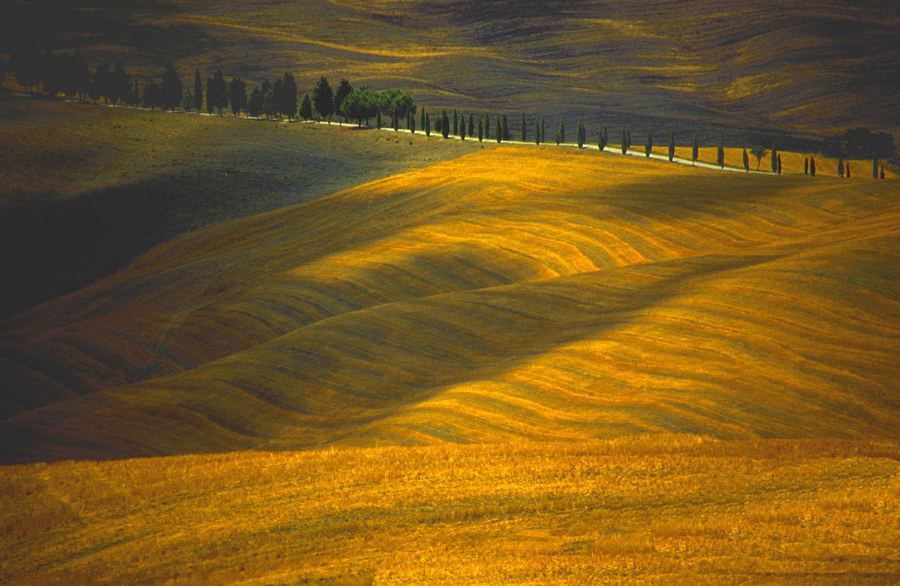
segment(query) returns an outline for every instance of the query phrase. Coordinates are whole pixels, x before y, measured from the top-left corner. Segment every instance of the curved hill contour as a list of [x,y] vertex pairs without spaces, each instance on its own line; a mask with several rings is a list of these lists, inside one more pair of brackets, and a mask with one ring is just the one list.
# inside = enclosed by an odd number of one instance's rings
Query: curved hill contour
[[367,445],[481,441],[512,437],[575,439],[667,431],[725,438],[895,436],[900,424],[898,345],[900,291],[896,286],[900,212],[893,181],[726,174],[623,157],[554,149],[499,147],[370,183],[289,208],[201,230],[162,245],[110,278],[13,319],[1,338],[6,376],[21,381],[3,393],[8,417],[1,426],[7,461],[85,457],[100,458],[254,448],[299,448],[331,443]]

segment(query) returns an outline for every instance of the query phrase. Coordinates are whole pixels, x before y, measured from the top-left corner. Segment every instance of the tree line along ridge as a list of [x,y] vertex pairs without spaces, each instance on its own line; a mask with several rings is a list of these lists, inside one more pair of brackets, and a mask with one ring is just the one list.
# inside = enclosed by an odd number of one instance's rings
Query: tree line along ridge
[[[192,111],[222,114],[229,106],[233,116],[246,115],[255,118],[282,117],[331,122],[333,116],[340,115],[345,123],[353,120],[360,126],[368,126],[373,118],[380,130],[385,116],[394,130],[400,130],[401,119],[406,129],[415,133],[417,125],[428,137],[433,130],[445,138],[510,141],[511,134],[507,115],[497,116],[492,123],[490,114],[461,116],[454,108],[451,115],[444,111],[433,120],[424,107],[419,110],[411,94],[395,89],[376,91],[364,86],[354,87],[344,78],[334,90],[325,76],[321,76],[311,93],[300,94],[292,73],[288,72],[272,81],[266,80],[249,91],[245,81],[235,76],[228,83],[220,69],[205,81],[205,91],[199,68],[195,71],[192,85],[183,84],[172,64],[166,66],[159,82],[147,77],[142,84],[125,70],[120,61],[111,66],[104,61],[92,73],[78,50],[71,54],[14,53],[10,62],[18,83],[29,92],[112,105],[139,106],[155,109]],[[894,156],[896,149],[892,135],[885,132],[874,133],[865,128],[855,128],[824,142],[822,151],[838,159],[836,175],[850,177],[850,167],[844,159],[872,159],[873,178],[884,178],[884,167],[878,161]],[[781,157],[773,143],[771,150],[757,144],[743,147],[742,160],[744,171],[751,171],[750,154],[756,159],[756,171],[760,171],[761,160],[769,155],[771,172],[777,174],[782,172]],[[531,126],[531,140],[538,145],[546,142],[544,117],[536,115]],[[610,142],[607,126],[603,123],[597,131],[596,144],[602,152]],[[625,126],[621,132],[619,147],[624,155],[632,146],[631,129]],[[529,125],[524,112],[519,123],[518,142],[529,141]],[[575,131],[577,147],[582,148],[587,140],[587,129],[579,119]],[[561,119],[553,140],[558,145],[566,143],[565,123]],[[667,154],[670,162],[675,158],[675,133],[673,129],[669,134]],[[815,175],[817,170],[814,156],[804,160],[804,174]],[[644,155],[650,158],[653,147],[653,132],[649,129],[644,146]],[[700,148],[694,135],[691,142],[691,164],[698,161]],[[717,144],[717,166],[725,167],[724,144]],[[4,79],[8,65],[0,60],[0,84]]]

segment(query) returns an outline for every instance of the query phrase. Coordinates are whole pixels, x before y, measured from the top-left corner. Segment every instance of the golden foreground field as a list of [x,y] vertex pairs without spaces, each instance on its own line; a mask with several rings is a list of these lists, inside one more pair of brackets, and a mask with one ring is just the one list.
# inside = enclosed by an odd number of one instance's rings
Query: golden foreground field
[[[898,342],[900,327],[900,207],[895,180],[731,173],[570,148],[493,145],[458,158],[402,172],[301,204],[197,230],[166,242],[100,282],[2,322],[3,421],[0,427],[0,580],[16,584],[127,583],[367,584],[676,582],[681,583],[896,583],[900,574],[900,416]],[[428,142],[408,135],[409,149]]]
[[900,451],[897,442],[764,440],[721,442],[690,436],[666,435],[597,442],[332,449],[285,453],[253,452],[103,462],[70,462],[0,468],[0,580],[14,584],[236,583],[243,584],[528,584],[672,583],[695,584],[895,584],[900,577]]

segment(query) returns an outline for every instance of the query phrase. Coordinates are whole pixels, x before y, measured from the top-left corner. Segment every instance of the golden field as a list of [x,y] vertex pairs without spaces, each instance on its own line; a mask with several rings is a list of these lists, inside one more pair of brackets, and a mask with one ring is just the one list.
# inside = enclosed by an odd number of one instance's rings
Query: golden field
[[900,575],[900,448],[896,442],[767,440],[723,442],[689,436],[666,435],[609,441],[332,449],[297,452],[245,452],[104,462],[69,462],[0,468],[0,531],[1,579],[10,584],[135,583],[194,584],[563,584],[652,582],[706,584],[892,584]]
[[[395,133],[197,118],[186,128],[208,125],[213,133],[250,133],[264,150],[269,132],[283,133],[285,149],[316,150],[314,138],[329,133],[328,154],[357,148],[327,168],[349,168],[346,188],[302,203],[201,228],[162,243],[102,280],[3,321],[0,336],[3,420],[0,424],[0,580],[14,584],[129,583],[361,584],[734,583],[896,583],[900,572],[900,470],[898,374],[900,204],[894,179],[732,173],[557,146],[475,145]],[[255,176],[261,181],[287,172],[293,159],[288,154]],[[98,184],[125,163],[127,153],[112,153],[114,164],[95,166]],[[215,198],[217,187],[194,181],[183,193]],[[202,161],[187,161],[180,173],[204,169]],[[158,161],[167,166],[182,155],[160,152]],[[154,114],[135,113],[149,130]],[[57,196],[78,201],[84,190]],[[22,196],[37,201],[52,189]]]
[[897,337],[900,304],[896,282],[900,207],[891,182],[728,173],[573,149],[500,146],[351,188],[307,203],[199,230],[159,246],[110,278],[8,320],[4,338],[7,411],[20,414],[4,421],[5,461],[159,455],[254,448],[308,448],[323,444],[418,444],[515,439],[588,439],[654,432],[689,433],[727,439],[762,437],[809,438],[894,437],[899,427]]

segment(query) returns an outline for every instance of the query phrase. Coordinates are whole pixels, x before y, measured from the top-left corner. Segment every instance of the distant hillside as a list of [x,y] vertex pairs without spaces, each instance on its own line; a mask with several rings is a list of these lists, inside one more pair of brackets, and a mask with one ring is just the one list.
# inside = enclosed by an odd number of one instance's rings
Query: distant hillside
[[774,137],[780,133],[835,133],[860,125],[900,134],[900,52],[900,14],[894,1],[810,3],[798,0],[777,3],[735,1],[697,2],[613,2],[597,0],[468,2],[461,0],[363,3],[338,0],[191,3],[169,2],[121,2],[112,7],[98,0],[65,3],[42,0],[35,2],[12,1],[5,21],[10,47],[18,37],[42,39],[55,50],[80,47],[89,61],[121,59],[138,73],[160,75],[165,61],[174,61],[186,79],[199,66],[207,76],[216,68],[256,83],[292,69],[302,90],[310,91],[319,75],[382,87],[397,86],[408,90],[429,106],[535,114],[565,118],[632,126],[641,134],[651,127],[662,133],[672,127],[688,137],[695,132],[704,140]]
[[894,436],[900,424],[898,345],[900,294],[896,285],[900,213],[895,181],[723,173],[598,153],[546,148],[498,147],[363,185],[290,208],[200,230],[162,245],[108,279],[13,319],[2,336],[6,413],[71,399],[5,420],[2,427],[5,459],[168,454],[252,447],[295,448],[335,442],[364,445],[525,438],[602,438],[649,432],[685,432],[722,438]]

